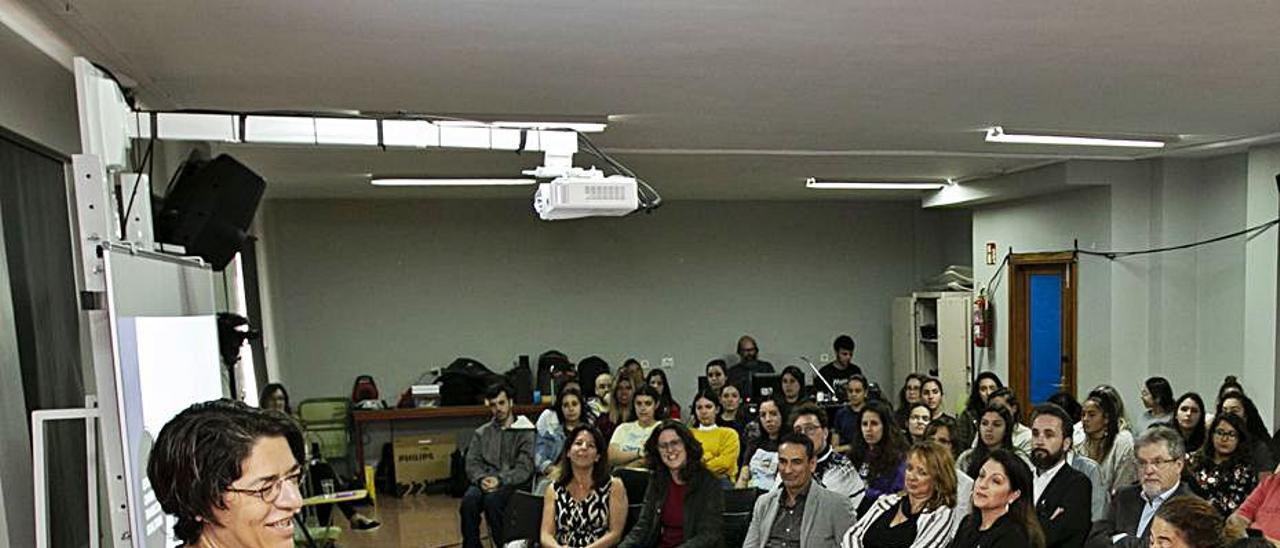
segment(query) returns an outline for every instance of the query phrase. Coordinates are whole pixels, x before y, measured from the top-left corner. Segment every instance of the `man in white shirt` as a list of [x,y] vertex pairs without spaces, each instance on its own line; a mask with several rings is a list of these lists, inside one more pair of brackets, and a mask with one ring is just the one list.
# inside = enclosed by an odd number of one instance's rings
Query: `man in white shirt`
[[1092,485],[1087,477],[1067,464],[1066,456],[1070,448],[1072,423],[1068,414],[1059,405],[1045,404],[1035,408],[1032,417],[1031,459],[1036,468],[1033,483],[1033,500],[1041,526],[1045,534],[1046,548],[1079,547],[1083,544],[1090,530]]

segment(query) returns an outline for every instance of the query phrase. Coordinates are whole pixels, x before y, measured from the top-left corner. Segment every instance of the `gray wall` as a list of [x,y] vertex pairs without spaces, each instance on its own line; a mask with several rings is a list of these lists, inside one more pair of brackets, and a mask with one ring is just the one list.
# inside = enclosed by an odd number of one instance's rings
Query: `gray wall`
[[74,77],[72,73],[5,26],[0,24],[0,118],[0,126],[27,139],[66,155],[80,152]]
[[[1250,239],[1237,238],[1191,249],[1113,260],[1085,255],[1080,258],[1078,384],[1082,393],[1100,382],[1115,385],[1125,398],[1130,416],[1141,414],[1140,382],[1156,374],[1169,378],[1177,393],[1193,389],[1212,402],[1224,374],[1240,376],[1269,424],[1274,410],[1276,319],[1276,229]],[[1081,248],[1132,250],[1184,244],[1235,232],[1276,218],[1278,210],[1274,176],[1280,169],[1280,148],[1272,147],[1206,159],[1169,159],[1124,163],[1068,163],[1065,169],[1046,169],[1031,176],[1056,179],[1077,190],[975,208],[973,216],[974,243],[996,240],[1002,251],[1011,244],[1017,252],[1070,249],[1074,238],[1079,238]],[[1007,374],[1007,281],[1002,279],[996,287],[997,347],[977,353],[979,367]],[[978,266],[979,280],[990,278],[995,267]],[[982,261],[981,251],[975,247],[974,261]]]
[[708,359],[732,353],[738,335],[756,334],[764,357],[781,367],[799,353],[818,359],[838,333],[852,332],[859,344],[855,359],[874,377],[889,378],[890,300],[917,288],[920,281],[950,263],[968,260],[969,212],[922,211],[915,202],[672,202],[651,216],[549,223],[536,220],[526,201],[302,201],[268,201],[261,214],[274,340],[267,341],[294,399],[347,393],[356,373],[373,373],[387,399],[428,368],[442,366],[458,356],[471,356],[498,370],[508,369],[516,356],[558,347],[575,359],[598,353],[615,366],[627,355],[646,359],[656,366],[665,355],[675,359],[672,381],[681,400],[692,396],[692,383]]

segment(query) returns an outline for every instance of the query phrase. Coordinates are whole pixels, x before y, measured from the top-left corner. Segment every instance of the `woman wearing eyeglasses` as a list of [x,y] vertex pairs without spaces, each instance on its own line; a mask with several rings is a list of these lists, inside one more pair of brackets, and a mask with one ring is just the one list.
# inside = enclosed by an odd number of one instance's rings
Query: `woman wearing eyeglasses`
[[1188,464],[1195,482],[1191,485],[1196,494],[1208,501],[1225,517],[1235,511],[1249,495],[1257,484],[1257,477],[1249,449],[1249,435],[1242,420],[1233,414],[1225,413],[1215,416],[1209,428],[1209,439],[1200,450],[1187,454]]
[[177,517],[174,534],[185,546],[254,547],[293,547],[293,519],[303,506],[299,488],[304,454],[304,438],[295,423],[283,414],[252,408],[240,402],[218,400],[192,405],[169,421],[160,431],[151,450],[147,471],[149,481],[164,512]]
[[645,458],[652,473],[637,522],[620,544],[620,548],[642,548],[709,547],[723,545],[723,493],[720,483],[706,468],[702,461],[702,448],[685,425],[675,420],[664,420],[656,427],[645,445]]

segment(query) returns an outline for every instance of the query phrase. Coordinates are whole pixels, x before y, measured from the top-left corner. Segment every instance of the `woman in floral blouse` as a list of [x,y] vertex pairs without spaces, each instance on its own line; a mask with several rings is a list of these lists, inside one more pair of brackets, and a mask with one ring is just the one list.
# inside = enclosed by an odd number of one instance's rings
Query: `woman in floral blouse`
[[1212,504],[1224,516],[1228,516],[1240,506],[1257,484],[1257,475],[1252,463],[1249,435],[1243,421],[1233,414],[1223,413],[1215,417],[1208,430],[1208,438],[1202,448],[1194,453],[1188,453],[1188,468],[1194,480],[1191,486],[1194,491]]

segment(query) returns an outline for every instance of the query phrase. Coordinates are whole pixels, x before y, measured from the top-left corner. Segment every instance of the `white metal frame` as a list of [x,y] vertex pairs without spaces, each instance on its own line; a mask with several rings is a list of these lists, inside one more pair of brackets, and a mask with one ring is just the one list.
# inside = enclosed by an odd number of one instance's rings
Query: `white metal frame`
[[58,421],[75,420],[84,421],[87,464],[87,480],[86,484],[88,507],[89,548],[98,548],[98,511],[97,488],[98,477],[97,470],[97,424],[99,416],[98,410],[93,407],[93,398],[89,396],[86,408],[39,410],[31,412],[33,478],[35,513],[35,532],[36,548],[46,548],[50,545],[48,511],[48,494],[46,484],[47,475],[46,468],[45,427],[47,423]]

